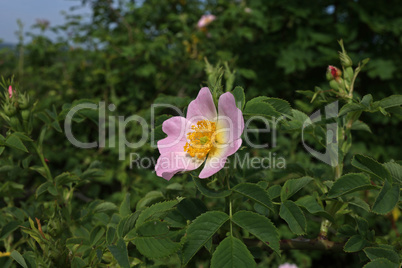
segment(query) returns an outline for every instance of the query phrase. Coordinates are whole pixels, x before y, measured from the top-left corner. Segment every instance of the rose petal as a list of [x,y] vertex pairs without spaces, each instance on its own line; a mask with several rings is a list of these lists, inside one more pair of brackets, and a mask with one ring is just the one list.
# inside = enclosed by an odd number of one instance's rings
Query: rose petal
[[207,158],[205,162],[204,168],[202,170],[199,175],[199,178],[207,178],[211,176],[221,170],[224,166],[226,162],[227,157],[235,153],[240,147],[242,143],[242,139],[238,139],[233,142],[229,144],[219,145],[218,146],[212,155],[210,151],[210,153]]
[[218,143],[229,143],[239,138],[243,132],[244,128],[244,119],[241,110],[237,108],[234,96],[229,92],[228,92],[221,95],[219,99],[218,108],[219,112],[217,125],[216,128],[217,137],[216,138]]
[[187,133],[191,130],[191,122],[186,119],[186,118],[178,116],[170,118],[163,122],[162,127],[163,132],[167,134],[167,137],[157,142],[160,154],[171,152],[184,152],[184,148],[183,148],[186,143],[186,138]]
[[195,124],[197,122],[203,120],[215,121],[217,117],[216,107],[215,106],[212,95],[208,87],[203,87],[200,91],[196,99],[189,104],[186,118]]
[[203,162],[203,160],[197,160],[191,157],[187,153],[181,152],[172,152],[168,153],[161,154],[156,163],[155,169],[157,176],[163,177],[164,179],[169,180],[177,173],[183,171],[190,171],[198,168]]

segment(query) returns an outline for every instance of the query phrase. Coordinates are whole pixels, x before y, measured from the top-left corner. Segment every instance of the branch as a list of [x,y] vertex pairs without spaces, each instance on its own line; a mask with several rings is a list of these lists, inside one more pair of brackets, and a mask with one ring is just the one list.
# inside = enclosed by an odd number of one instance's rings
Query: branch
[[[343,251],[344,243],[330,241],[325,239],[308,239],[299,238],[295,239],[284,239],[280,241],[280,250],[290,250],[294,249],[301,250],[311,250],[334,251]],[[247,246],[262,247],[267,250],[272,251],[269,247],[263,247],[264,243],[262,241],[254,239],[244,239],[244,241]]]

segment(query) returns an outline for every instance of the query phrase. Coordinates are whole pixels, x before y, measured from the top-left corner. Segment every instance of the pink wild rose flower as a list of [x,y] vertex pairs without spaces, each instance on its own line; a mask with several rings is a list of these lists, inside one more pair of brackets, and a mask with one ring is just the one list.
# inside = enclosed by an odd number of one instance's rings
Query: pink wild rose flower
[[229,92],[220,95],[217,112],[210,89],[204,86],[200,91],[196,99],[189,104],[186,118],[179,116],[173,117],[163,122],[162,129],[168,136],[158,142],[158,148],[161,155],[158,159],[155,169],[157,175],[169,181],[175,174],[179,172],[195,170],[205,162],[205,164],[199,175],[200,178],[208,178],[223,168],[226,162],[227,157],[233,154],[240,148],[242,141],[240,137],[244,128],[244,121],[242,113],[236,106],[235,99],[233,95]]
[[283,263],[285,264],[281,264],[278,268],[298,268],[297,265],[288,263]]
[[207,15],[203,15],[200,19],[197,24],[198,28],[200,28],[200,29],[205,27],[209,25],[210,23],[216,19],[216,16],[209,14]]

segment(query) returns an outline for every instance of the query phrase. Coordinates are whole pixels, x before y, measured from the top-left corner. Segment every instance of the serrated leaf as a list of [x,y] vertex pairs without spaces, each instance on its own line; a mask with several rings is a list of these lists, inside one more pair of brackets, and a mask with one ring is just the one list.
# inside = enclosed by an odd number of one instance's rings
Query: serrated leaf
[[395,251],[383,248],[377,247],[367,247],[362,251],[364,251],[368,258],[373,261],[373,260],[381,258],[385,258],[390,261],[396,264],[398,264],[400,263],[400,259],[398,255]]
[[287,115],[292,116],[292,109],[289,103],[285,100],[277,98],[268,98],[268,99],[264,101],[272,105],[276,111],[277,111],[282,114],[286,114]]
[[113,203],[109,202],[102,202],[95,207],[94,212],[95,213],[100,213],[102,212],[107,213],[112,211],[116,211],[117,210],[117,206]]
[[129,268],[130,266],[128,255],[128,253],[126,245],[123,239],[121,238],[120,238],[117,243],[116,245],[109,245],[108,248],[110,252],[111,252],[113,256],[117,261],[120,266],[125,268]]
[[398,268],[398,265],[394,263],[393,263],[385,258],[379,258],[370,262],[364,266],[362,267],[365,268]]
[[110,226],[109,226],[106,233],[106,240],[107,244],[112,244],[114,240],[116,233],[116,229]]
[[238,86],[236,86],[232,93],[234,97],[236,102],[236,106],[241,110],[243,110],[245,103],[245,98],[244,89],[242,87]]
[[129,232],[135,228],[136,222],[138,218],[141,211],[136,211],[136,212],[120,220],[120,221],[117,228],[117,233],[118,237],[125,237]]
[[334,218],[327,212],[323,209],[323,207],[319,204],[314,196],[308,195],[303,197],[302,197],[295,202],[298,206],[302,207],[308,211],[309,213],[320,216],[327,219],[332,222],[334,222]]
[[91,246],[95,246],[96,244],[102,237],[105,233],[105,229],[100,226],[98,226],[93,229],[92,230],[90,234],[90,242]]
[[307,226],[306,219],[303,212],[293,201],[287,200],[281,204],[279,215],[283,219],[288,223],[290,230],[294,233],[298,235],[302,235],[306,232]]
[[347,252],[356,252],[364,248],[368,243],[369,242],[360,235],[355,235],[351,237],[350,238],[346,243],[344,247],[344,251]]
[[367,107],[364,105],[360,103],[347,103],[349,104],[345,104],[340,110],[338,116],[340,117],[350,112],[361,111],[365,110]]
[[257,267],[253,257],[247,248],[242,241],[235,237],[229,236],[222,241],[218,246],[212,256],[211,263],[211,268],[241,268],[248,267],[246,268]]
[[231,193],[231,191],[230,190],[226,190],[216,191],[209,189],[205,184],[207,183],[202,181],[199,178],[193,177],[193,180],[199,191],[204,195],[208,197],[215,198],[220,198],[229,196]]
[[386,162],[388,163],[384,163],[383,165],[390,173],[394,180],[399,181],[397,182],[402,183],[402,166],[399,164],[395,162]]
[[195,254],[199,251],[201,247],[205,245],[207,242],[229,218],[227,214],[217,211],[210,211],[201,215],[194,220],[190,225],[187,230],[187,236],[186,241],[183,247],[182,253],[183,263],[184,265],[188,263]]
[[382,165],[373,159],[364,155],[356,154],[353,158],[351,164],[352,162],[352,165],[361,170],[382,180],[386,179],[390,181],[391,177],[390,172]]
[[267,192],[271,200],[276,198],[280,196],[281,190],[281,186],[279,185],[274,185],[270,187],[267,190]]
[[372,210],[374,213],[381,214],[386,214],[390,212],[395,206],[397,203],[399,199],[400,186],[398,185],[392,185],[386,180],[385,179],[384,184],[375,201]]
[[169,228],[167,223],[166,222],[162,222],[158,220],[152,220],[147,222],[146,222],[141,225],[137,227],[137,230],[138,234],[144,237],[148,237],[153,236],[153,237],[157,236],[161,236],[168,233],[169,232]]
[[264,116],[269,118],[273,117],[277,117],[281,116],[281,114],[275,110],[273,106],[271,104],[264,102],[247,102],[247,103],[243,112],[244,115],[255,115]]
[[207,212],[207,208],[203,202],[199,199],[195,198],[187,198],[183,200],[177,205],[177,209],[184,218],[188,220],[193,220],[200,215],[206,212]]
[[19,137],[14,133],[7,137],[6,142],[5,140],[5,145],[10,147],[13,148],[26,152],[28,152],[27,148],[25,146]]
[[140,225],[150,218],[155,214],[165,212],[171,210],[174,206],[178,204],[179,201],[177,200],[173,200],[169,201],[166,201],[154,204],[154,205],[143,210],[139,216],[137,221],[136,226],[138,226]]
[[386,108],[388,108],[402,105],[402,95],[394,95],[387,97],[379,101],[381,107],[385,109]]
[[48,188],[51,183],[52,182],[46,182],[42,184],[37,188],[36,193],[36,198],[46,191],[47,191]]
[[261,215],[248,211],[239,211],[232,216],[232,221],[239,226],[252,234],[260,240],[265,243],[273,250],[280,255],[279,235],[277,229],[271,221],[267,218]]
[[166,257],[174,253],[179,250],[181,246],[179,242],[174,242],[168,238],[152,237],[137,237],[133,241],[137,248],[140,253],[146,257],[152,259],[157,258],[161,258]]
[[13,250],[10,255],[15,261],[23,267],[25,268],[29,268],[28,267],[26,263],[24,258],[23,257],[18,251],[14,250]]
[[304,187],[308,184],[314,179],[310,177],[301,177],[303,178],[287,180],[281,190],[281,201],[284,201],[288,199],[295,194]]
[[365,175],[361,173],[351,173],[344,175],[335,181],[335,182],[331,188],[328,193],[328,198],[333,198],[337,197],[357,191],[370,189],[375,188],[371,183],[369,178]]
[[123,217],[125,217],[131,214],[130,201],[130,193],[127,193],[123,201],[120,206],[119,211],[120,215]]
[[259,186],[255,184],[249,183],[241,183],[232,188],[232,191],[240,194],[266,207],[274,212],[273,205],[271,200],[268,194],[264,189]]

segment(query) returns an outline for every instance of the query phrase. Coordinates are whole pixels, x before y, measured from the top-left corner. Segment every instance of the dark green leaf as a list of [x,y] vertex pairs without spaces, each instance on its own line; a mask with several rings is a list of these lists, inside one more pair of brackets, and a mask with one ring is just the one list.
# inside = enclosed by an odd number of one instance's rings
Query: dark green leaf
[[337,197],[357,191],[370,189],[375,188],[375,187],[371,185],[370,179],[365,175],[361,173],[350,173],[345,175],[344,175],[335,181],[335,182],[331,188],[328,193],[328,198],[333,198]]
[[236,224],[242,228],[249,232],[255,236],[260,240],[268,245],[272,249],[277,253],[280,254],[279,247],[279,236],[277,228],[274,225],[269,219],[261,215],[248,211],[239,211],[232,216],[232,221]]
[[234,237],[230,236],[226,238],[219,244],[214,253],[211,260],[211,268],[242,268],[246,267],[248,268],[257,267],[253,257],[247,248],[242,241]]
[[398,185],[391,185],[386,179],[383,186],[376,199],[372,208],[372,212],[379,214],[386,214],[390,212],[395,206],[397,203],[399,199],[400,186]]
[[279,215],[283,219],[288,223],[290,230],[294,233],[298,235],[302,235],[306,232],[307,226],[306,219],[302,210],[293,202],[289,200],[287,200],[281,204]]
[[361,235],[355,235],[351,237],[350,238],[346,243],[344,247],[344,251],[347,252],[355,252],[359,251],[365,247],[368,243]]
[[128,257],[128,253],[126,245],[123,239],[121,238],[120,238],[117,243],[117,245],[109,245],[108,248],[110,252],[111,252],[113,256],[117,261],[120,266],[124,268],[129,268],[130,266]]
[[314,179],[310,177],[301,177],[303,178],[287,180],[281,190],[281,201],[284,201],[288,199],[295,194],[304,187],[308,184]]
[[240,194],[268,208],[274,212],[272,202],[268,194],[264,189],[259,186],[255,184],[249,183],[241,183],[232,188],[232,191]]
[[382,165],[376,161],[369,157],[363,155],[357,154],[356,154],[352,160],[352,165],[361,170],[382,180],[386,179],[390,181],[391,177],[390,172]]
[[187,264],[194,255],[199,251],[201,247],[205,245],[207,242],[217,231],[229,218],[227,214],[217,211],[211,211],[203,214],[196,218],[190,225],[187,230],[187,238],[183,248],[183,264]]
[[26,263],[24,258],[23,257],[18,251],[14,250],[12,251],[10,256],[19,264],[23,267],[25,268],[29,268],[28,267]]

